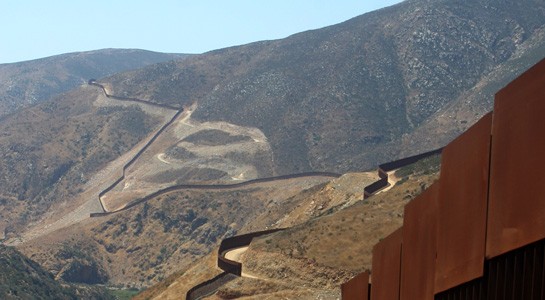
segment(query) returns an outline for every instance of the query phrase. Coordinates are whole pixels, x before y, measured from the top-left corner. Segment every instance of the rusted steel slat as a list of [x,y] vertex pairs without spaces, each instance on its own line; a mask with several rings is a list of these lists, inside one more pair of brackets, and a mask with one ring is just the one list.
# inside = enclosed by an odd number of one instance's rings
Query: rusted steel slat
[[369,300],[369,272],[364,272],[359,274],[347,282],[341,285],[342,300]]
[[512,82],[506,87],[497,93],[494,108],[490,187],[489,208],[486,255],[491,258],[529,244],[545,237],[545,177],[542,170],[545,165],[545,140],[544,136],[545,130],[545,60],[543,60]]
[[437,256],[435,280],[435,292],[438,293],[482,276],[485,257],[485,247],[489,160],[492,113],[489,113],[464,133],[443,149],[438,204],[437,233]]
[[421,194],[406,205],[403,229],[403,245],[401,267],[401,280],[400,299],[417,299],[421,300],[434,299],[435,264],[436,250],[436,236],[437,232],[436,228],[438,184],[437,181]]
[[401,262],[402,240],[402,228],[400,228],[391,234],[374,246],[373,250],[372,273],[371,282],[372,280],[371,299],[376,300],[398,300],[399,298]]
[[440,293],[435,296],[435,300],[449,300],[453,299],[468,300],[478,300],[482,299],[491,300],[518,300],[523,299],[540,300],[544,300],[545,280],[545,239],[539,241],[501,255],[487,261],[484,276],[474,280]]

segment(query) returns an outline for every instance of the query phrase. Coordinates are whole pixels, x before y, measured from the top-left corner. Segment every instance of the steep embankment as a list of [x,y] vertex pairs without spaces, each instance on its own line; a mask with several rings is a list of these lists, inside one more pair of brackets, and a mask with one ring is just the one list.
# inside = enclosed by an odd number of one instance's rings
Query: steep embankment
[[[363,186],[371,183],[377,180],[376,171],[375,172],[361,173],[346,174],[339,178],[303,190],[280,201],[271,193],[264,196],[264,200],[268,203],[265,209],[254,213],[254,215],[237,234],[262,230],[266,228],[277,228],[298,225],[318,216],[331,213],[360,202],[363,198]],[[154,295],[159,298],[163,297],[174,299],[183,295],[192,287],[219,274],[221,270],[217,269],[217,251],[215,251],[204,260],[197,261],[182,275],[174,275],[168,280],[168,284],[160,283],[145,295]],[[288,285],[273,279],[271,283],[267,281],[261,282],[250,281],[254,284],[253,289],[261,291],[267,290],[272,291],[280,291],[280,295],[286,290],[294,290],[293,286]],[[304,287],[303,291],[299,290],[295,293],[286,293],[292,297],[301,292],[305,295],[313,295]],[[279,190],[288,191],[290,185],[277,186]],[[238,211],[236,207],[232,211]]]
[[[213,278],[203,282],[191,288],[187,293],[186,299],[195,299],[216,293],[219,289],[233,279],[225,274],[232,274],[244,278],[267,280],[271,280],[271,277],[262,277],[248,271],[248,266],[243,265],[243,260],[249,247],[253,240],[263,236],[286,230],[291,230],[291,228],[286,228],[282,229],[277,229],[252,232],[247,234],[239,235],[222,240],[217,253],[217,267],[225,272]],[[418,173],[431,173],[439,171],[437,167],[438,162],[437,158],[443,149],[436,150],[390,162],[379,165],[378,170],[379,180],[364,187],[364,200],[369,201],[368,197],[390,190],[403,176],[405,181],[409,175],[417,176],[422,174],[413,174],[415,169],[421,171]],[[339,242],[342,244],[339,248],[344,252],[353,253],[363,250],[371,251],[369,245],[364,245],[362,249],[352,250],[346,243]],[[339,260],[338,255],[334,255],[334,260],[329,262],[331,268],[323,270],[324,273],[335,273],[334,268],[340,267],[341,270],[347,266],[337,266],[334,261]],[[323,244],[313,248],[329,248]],[[300,241],[297,240],[298,250],[301,248]],[[332,214],[334,210],[328,210],[327,214]],[[338,271],[337,274],[343,276],[342,272]],[[391,222],[384,223],[390,225],[395,224]],[[346,206],[350,203],[346,203],[342,206]],[[345,215],[341,218],[345,221]],[[316,261],[312,257],[311,261]],[[312,223],[313,220],[306,223]],[[369,267],[369,258],[367,267]],[[302,276],[296,276],[298,279]],[[261,293],[265,292],[261,289]]]
[[[537,30],[526,40],[522,43],[508,60],[498,65],[480,80],[470,89],[463,93],[448,105],[434,114],[421,126],[413,132],[403,137],[402,144],[404,149],[419,149],[421,151],[446,144],[437,139],[431,138],[429,136],[441,136],[443,140],[449,140],[454,138],[466,130],[482,116],[491,110],[495,93],[529,68],[545,57],[545,27],[542,27]],[[406,150],[402,152],[406,153],[410,152]]]

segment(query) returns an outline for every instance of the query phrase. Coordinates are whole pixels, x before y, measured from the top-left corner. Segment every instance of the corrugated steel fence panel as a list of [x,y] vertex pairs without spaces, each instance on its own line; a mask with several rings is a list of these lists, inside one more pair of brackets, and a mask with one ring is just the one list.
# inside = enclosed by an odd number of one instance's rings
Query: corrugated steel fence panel
[[403,243],[401,267],[401,280],[400,299],[417,299],[422,300],[433,299],[434,295],[435,268],[436,246],[436,229],[438,184],[437,181],[415,199],[414,199],[405,206],[405,214],[403,228]]
[[341,285],[341,292],[343,300],[369,300],[369,272],[365,272],[359,274],[347,282]]
[[545,60],[543,60],[496,94],[494,112],[489,207],[489,216],[487,240],[487,257],[493,257],[536,241],[545,236],[545,178],[543,169],[545,165]]
[[438,206],[437,229],[437,255],[435,279],[435,293],[440,292],[478,278],[482,276],[484,268],[488,187],[490,141],[492,121],[492,115],[490,112],[464,133],[444,148],[442,156]]
[[545,300],[544,279],[545,266],[544,262],[545,256],[544,250],[545,240],[536,243],[494,258],[488,261],[488,278],[486,278],[488,299],[500,299],[511,300],[530,299]]
[[545,300],[545,239],[518,249],[517,249],[496,257],[487,261],[485,265],[485,271],[483,277],[461,285],[436,295],[435,300]]
[[486,300],[486,290],[485,281],[481,278],[477,279],[453,288],[446,291],[438,294],[435,296],[435,300]]
[[402,241],[402,228],[400,228],[374,246],[373,251],[372,270],[373,270],[371,279],[372,283],[371,295],[371,299],[376,300],[399,300],[400,285]]

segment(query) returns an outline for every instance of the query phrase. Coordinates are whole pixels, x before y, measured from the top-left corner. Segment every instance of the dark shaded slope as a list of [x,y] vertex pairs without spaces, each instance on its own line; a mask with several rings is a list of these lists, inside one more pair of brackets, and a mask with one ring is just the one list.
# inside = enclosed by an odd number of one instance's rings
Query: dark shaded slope
[[132,49],[104,49],[94,51],[65,54],[29,61],[7,64],[0,64],[0,118],[17,110],[48,99],[53,96],[70,90],[86,82],[91,78],[100,78],[121,72],[139,68],[152,64],[182,58],[188,56],[181,54],[171,54]]
[[52,275],[43,269],[35,262],[27,258],[23,255],[13,248],[0,245],[0,298],[5,299],[84,299],[114,299],[104,291],[97,288],[83,287],[79,288],[65,284],[63,285],[55,280]]
[[[536,29],[545,24],[545,4],[541,1],[484,1],[410,1],[358,17],[338,25],[298,34],[282,40],[257,43],[214,51],[182,61],[159,64],[143,70],[115,76],[110,79],[116,94],[124,94],[174,104],[198,102],[199,107],[193,116],[202,120],[223,120],[242,125],[257,127],[264,131],[272,145],[278,175],[311,170],[346,171],[370,167],[379,162],[399,156],[401,138],[428,120],[433,114],[471,88],[485,75],[510,57],[515,51]],[[424,136],[426,140],[440,137]]]

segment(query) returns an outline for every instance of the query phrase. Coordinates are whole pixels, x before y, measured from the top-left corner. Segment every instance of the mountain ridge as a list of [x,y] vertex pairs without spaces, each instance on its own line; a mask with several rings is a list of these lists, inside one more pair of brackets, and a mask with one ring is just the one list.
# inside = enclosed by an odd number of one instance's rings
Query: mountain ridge
[[[119,93],[172,103],[199,103],[194,117],[202,121],[218,120],[260,128],[271,139],[279,174],[309,170],[345,171],[366,168],[400,155],[400,141],[448,103],[473,86],[497,65],[508,60],[521,44],[543,25],[543,2],[521,3],[510,1],[498,3],[486,1],[466,3],[451,1],[412,1],[402,3],[357,17],[337,25],[293,35],[283,40],[261,42],[212,51],[184,61],[157,65],[127,74],[116,75],[108,79]],[[344,127],[352,131],[338,130]]]
[[102,78],[116,73],[139,68],[154,63],[163,62],[167,60],[182,59],[189,55],[181,54],[169,54],[137,49],[116,49],[111,48],[82,52],[74,52],[19,62],[0,64],[0,119],[6,115],[39,102],[44,101],[58,94],[65,92],[87,82],[90,78]]

